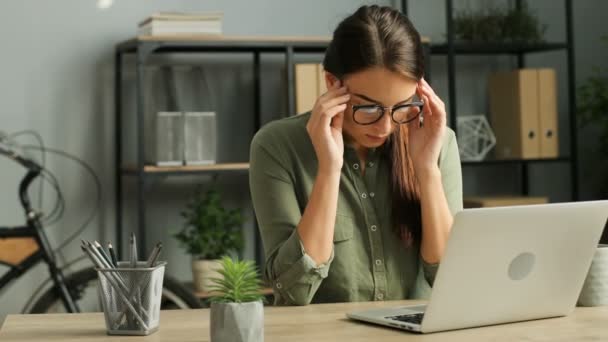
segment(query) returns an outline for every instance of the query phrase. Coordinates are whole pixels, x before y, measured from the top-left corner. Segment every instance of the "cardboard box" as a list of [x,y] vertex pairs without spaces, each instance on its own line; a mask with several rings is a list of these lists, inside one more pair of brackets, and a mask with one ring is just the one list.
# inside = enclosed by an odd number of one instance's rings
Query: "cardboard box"
[[521,205],[542,204],[548,203],[548,198],[544,197],[515,196],[514,196],[468,196],[463,198],[463,202],[464,208],[480,208]]

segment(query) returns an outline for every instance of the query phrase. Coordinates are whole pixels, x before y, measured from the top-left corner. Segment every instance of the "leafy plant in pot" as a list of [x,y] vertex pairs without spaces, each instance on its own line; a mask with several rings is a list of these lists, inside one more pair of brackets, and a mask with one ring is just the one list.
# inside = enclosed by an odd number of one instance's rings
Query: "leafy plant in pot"
[[[598,178],[599,184],[598,183],[599,194],[603,199],[608,199],[608,69],[603,69],[595,66],[592,76],[587,79],[578,89],[577,95],[578,105],[578,116],[581,127],[593,126],[599,131],[599,143],[595,145],[600,158],[596,158],[597,164],[592,167],[595,172],[594,176]],[[602,243],[608,243],[608,221],[602,239]],[[608,35],[604,35],[600,38],[608,47]]]
[[210,326],[210,336],[211,342],[217,341],[222,342],[263,342],[264,329],[263,297],[261,293],[261,282],[256,268],[252,261],[244,261],[234,260],[229,257],[224,257],[221,261],[221,268],[219,272],[222,277],[212,279],[214,284],[211,288],[215,295],[211,299]]
[[243,247],[242,225],[243,221],[240,209],[228,209],[224,207],[219,191],[212,189],[205,191],[199,186],[181,214],[185,221],[182,230],[174,236],[192,257],[192,266],[194,285],[197,291],[209,291],[212,284],[211,279],[219,277],[220,259],[227,254],[241,251]]
[[547,26],[541,23],[536,13],[527,6],[526,2],[523,1],[520,8],[497,6],[492,2],[484,2],[481,8],[474,10],[469,8],[456,12],[454,19],[455,39],[465,42],[474,42],[479,43],[483,42],[496,43],[535,43],[542,42]]

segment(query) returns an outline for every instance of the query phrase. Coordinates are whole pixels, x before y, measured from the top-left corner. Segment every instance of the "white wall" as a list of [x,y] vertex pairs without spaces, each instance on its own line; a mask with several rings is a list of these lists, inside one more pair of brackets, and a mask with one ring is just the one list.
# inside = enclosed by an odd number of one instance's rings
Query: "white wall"
[[[101,213],[82,237],[88,239],[114,240],[113,73],[113,49],[115,44],[134,35],[136,23],[151,13],[162,10],[196,11],[219,10],[225,13],[224,30],[227,35],[329,35],[338,21],[366,1],[226,0],[195,1],[191,0],[115,0],[115,5],[106,10],[97,9],[95,0],[65,0],[49,2],[30,0],[0,1],[0,43],[3,49],[0,59],[0,130],[8,132],[30,129],[40,132],[47,145],[69,152],[81,158],[94,167],[102,182],[105,196]],[[220,56],[204,58],[216,68],[207,70],[215,85],[212,96],[217,98],[216,106],[221,115],[220,135],[226,139],[219,156],[222,160],[247,160],[247,146],[252,128],[252,105],[250,56]],[[167,247],[163,254],[170,264],[169,272],[183,280],[189,277],[189,260],[168,235],[180,228],[179,211],[192,185],[209,179],[202,177],[165,180],[152,185],[149,206],[149,241],[163,240]],[[67,202],[67,214],[60,224],[48,229],[53,243],[59,242],[81,222],[93,205],[90,180],[70,161],[50,156],[47,166],[59,177]],[[590,75],[592,64],[606,64],[608,48],[597,45],[600,27],[606,32],[602,14],[608,11],[608,2],[584,0],[575,2],[577,82]],[[458,112],[484,112],[487,105],[484,90],[486,72],[498,66],[511,63],[508,58],[480,58],[458,57]],[[284,114],[284,87],[281,76],[281,57],[264,55],[262,67],[264,80],[263,95],[264,120],[268,120]],[[22,174],[22,169],[0,158],[0,225],[22,223],[22,214],[16,200],[16,184]],[[445,29],[443,0],[410,1],[410,15],[422,34],[436,41],[443,40]],[[489,171],[465,172],[465,193],[497,191],[513,192],[518,190],[515,169],[493,169]],[[46,278],[46,269],[40,266],[0,295],[0,322],[7,313],[16,313],[39,282]],[[567,167],[533,170],[532,192],[549,193],[553,200],[567,200]],[[555,1],[537,0],[541,16],[550,25],[549,38],[559,40],[563,37],[563,13]],[[219,178],[223,188],[239,187],[241,191],[227,194],[229,204],[247,207],[248,200],[246,175]],[[444,99],[447,95],[445,58],[433,57],[433,80],[437,91]],[[565,80],[565,56],[553,53],[540,57],[558,69],[560,80]],[[151,74],[150,93],[158,96],[162,90],[162,78]],[[583,197],[592,198],[594,188],[587,180],[581,170]],[[567,100],[560,97],[560,124],[565,124]],[[593,134],[586,133],[581,138],[581,146],[593,146]],[[500,185],[493,184],[489,172],[498,173],[507,180]],[[65,250],[68,257],[79,256],[77,243]],[[581,164],[586,168],[592,168],[593,157],[588,153]],[[567,151],[567,134],[562,134],[561,151]],[[47,187],[45,203],[51,205],[51,191]],[[298,56],[298,60],[317,59],[321,56]],[[125,189],[132,196],[134,187],[130,181]],[[132,84],[133,73],[128,71],[126,84]],[[237,127],[228,124],[238,119],[244,124]],[[187,64],[192,63],[192,58],[177,56]],[[253,255],[250,242],[245,255]],[[250,219],[247,228],[250,239],[252,224]],[[124,230],[129,231],[135,226],[130,222]],[[388,6],[395,1],[377,1]],[[127,89],[124,96],[133,100]],[[183,99],[188,106],[198,106]],[[224,64],[217,59],[229,59]]]

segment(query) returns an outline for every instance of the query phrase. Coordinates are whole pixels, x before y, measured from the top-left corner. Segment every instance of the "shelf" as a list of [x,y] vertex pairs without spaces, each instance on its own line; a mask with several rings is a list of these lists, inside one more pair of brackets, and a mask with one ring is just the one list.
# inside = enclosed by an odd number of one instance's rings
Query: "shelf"
[[[204,165],[196,165],[174,166],[160,166],[146,165],[143,170],[145,174],[159,175],[176,174],[181,174],[188,175],[186,174],[205,173],[237,171],[247,171],[249,168],[249,163],[220,163],[222,164]],[[137,175],[137,170],[135,166],[122,167],[122,173],[130,175]]]
[[330,37],[314,37],[304,36],[300,37],[264,36],[257,37],[253,36],[234,36],[212,35],[165,35],[163,36],[139,36],[130,40],[122,42],[118,46],[118,50],[124,52],[134,52],[143,45],[150,47],[156,52],[200,52],[204,51],[213,52],[251,52],[255,51],[264,52],[284,52],[287,47],[291,47],[295,50],[307,52],[324,52],[330,41]]
[[[481,55],[506,54],[515,54],[552,51],[565,50],[569,46],[565,43],[537,43],[533,44],[509,43],[454,43],[454,53],[458,54]],[[441,44],[431,44],[431,54],[448,54],[448,46],[446,42]]]
[[[284,52],[287,47],[293,48],[294,52],[310,52],[323,53],[331,41],[331,37],[327,36],[241,36],[219,35],[164,35],[160,36],[138,36],[130,40],[124,41],[117,45],[118,52],[134,52],[143,44],[150,46],[154,46],[153,50],[156,52],[191,52],[202,51],[225,52],[250,52],[254,51],[265,52]],[[422,43],[430,43],[429,37],[422,37]]]
[[521,164],[523,163],[527,164],[534,163],[563,163],[571,161],[569,157],[559,157],[557,158],[547,158],[525,159],[497,159],[493,160],[473,161],[463,161],[460,163],[464,166],[473,166],[490,165],[513,164]]

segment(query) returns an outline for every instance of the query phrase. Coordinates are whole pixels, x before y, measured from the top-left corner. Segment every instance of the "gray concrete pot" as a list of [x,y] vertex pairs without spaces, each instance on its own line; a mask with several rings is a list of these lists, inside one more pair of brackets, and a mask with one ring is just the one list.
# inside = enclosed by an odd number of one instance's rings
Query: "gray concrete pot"
[[589,270],[587,275],[577,303],[580,306],[603,306],[608,305],[608,245],[599,245],[594,256]]
[[264,319],[263,304],[260,300],[256,302],[242,303],[212,303],[210,314],[210,336],[211,342],[262,342],[264,339]]

